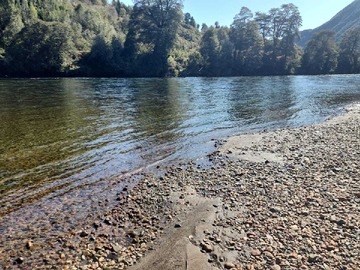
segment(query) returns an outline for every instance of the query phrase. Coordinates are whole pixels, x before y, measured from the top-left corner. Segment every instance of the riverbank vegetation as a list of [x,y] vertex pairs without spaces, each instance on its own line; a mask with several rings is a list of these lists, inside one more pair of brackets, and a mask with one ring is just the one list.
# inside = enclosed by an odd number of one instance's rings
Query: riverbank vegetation
[[325,30],[314,34],[304,49],[297,45],[302,19],[297,7],[292,4],[285,4],[266,13],[253,12],[244,6],[234,17],[233,23],[229,26],[222,26],[217,22],[210,26],[205,24],[199,25],[191,14],[183,12],[182,2],[178,0],[134,0],[134,6],[126,6],[118,0],[110,2],[103,0],[3,0],[0,5],[0,76],[117,76],[121,77],[206,76],[277,75],[307,74],[358,73],[360,69],[360,28],[354,28],[345,33],[340,40],[335,40],[335,32]]

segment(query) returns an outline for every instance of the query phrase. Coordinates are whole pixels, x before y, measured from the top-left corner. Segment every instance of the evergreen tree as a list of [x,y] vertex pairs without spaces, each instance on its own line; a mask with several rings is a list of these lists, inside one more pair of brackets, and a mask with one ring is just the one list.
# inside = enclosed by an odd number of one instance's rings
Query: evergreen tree
[[290,74],[298,72],[301,63],[303,73],[322,74],[338,72],[345,73],[360,73],[360,29],[353,29],[344,35],[338,50],[333,33],[327,31],[316,34],[308,44],[304,52],[295,44],[302,21],[298,8],[292,4],[285,4],[266,13],[256,13],[255,18],[251,11],[245,7],[236,15],[230,28],[221,26],[217,21],[211,28],[202,23],[201,32],[194,18],[190,13],[182,14],[182,0],[135,0],[133,7],[127,6],[119,0],[112,0],[110,4],[105,0],[50,0],[46,1],[32,0],[1,0],[0,5],[0,66],[2,75],[13,74],[26,76],[59,75],[116,76],[211,76]]
[[342,38],[340,44],[339,61],[339,65],[338,70],[342,73],[360,73],[360,27],[356,27],[346,32]]
[[337,67],[338,48],[335,41],[335,31],[325,30],[314,34],[312,38],[307,45],[305,49],[302,61],[302,67],[303,73],[308,74],[325,74],[334,73]]
[[246,75],[253,74],[260,68],[262,64],[263,50],[263,42],[259,33],[258,24],[252,20],[253,15],[249,9],[244,6],[239,13],[235,17],[233,22],[231,26],[230,37],[231,42],[234,44],[233,61],[233,75]]
[[22,21],[20,6],[14,2],[9,0],[5,0],[0,6],[0,48],[4,49],[9,46],[12,40],[18,32],[19,33],[24,26],[23,19]]
[[282,38],[280,43],[280,47],[282,60],[282,71],[286,74],[294,74],[296,69],[300,66],[301,57],[299,57],[300,49],[296,45],[294,40],[299,39],[299,29],[302,24],[302,19],[300,13],[298,9],[295,5],[291,4],[285,4],[281,6],[282,23],[283,31]]
[[72,41],[68,35],[70,29],[67,25],[60,23],[49,23],[40,22],[24,27],[22,31],[18,33],[6,51],[6,61],[9,67],[9,72],[14,75],[37,76],[51,76],[58,75],[71,68],[74,58],[74,54],[75,50]]
[[203,74],[213,76],[217,75],[218,71],[217,72],[217,67],[219,60],[220,49],[220,44],[216,29],[214,27],[210,27],[204,34],[202,38],[200,48],[200,52],[204,60]]
[[[129,30],[125,46],[125,52],[127,57],[132,60],[137,60],[137,70],[141,68],[141,73],[153,76],[165,76],[168,71],[168,58],[170,51],[174,46],[180,25],[182,21],[182,3],[178,0],[136,0],[135,4],[129,24]],[[142,53],[142,58],[138,58]]]
[[302,24],[302,19],[297,7],[292,4],[286,4],[278,8],[271,9],[268,14],[260,13],[256,13],[256,20],[259,24],[261,34],[265,44],[264,67],[264,73],[283,74],[292,74],[299,65],[300,67],[299,49],[295,44],[295,40],[299,35],[299,28]]

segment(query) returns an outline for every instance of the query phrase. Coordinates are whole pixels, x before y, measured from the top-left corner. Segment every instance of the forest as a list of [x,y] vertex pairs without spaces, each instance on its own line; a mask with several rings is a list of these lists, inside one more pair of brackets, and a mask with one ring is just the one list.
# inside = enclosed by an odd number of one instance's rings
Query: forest
[[315,33],[304,48],[297,45],[302,24],[301,14],[294,4],[284,4],[265,13],[252,11],[245,7],[241,8],[230,26],[221,26],[218,21],[211,25],[199,25],[191,14],[183,12],[182,0],[135,0],[133,6],[128,6],[117,0],[109,1],[103,0],[2,0],[0,4],[0,76],[28,77],[74,76],[109,77],[161,77],[184,76],[233,76],[360,73],[360,27],[354,27],[348,31],[337,41],[335,31],[325,30]]

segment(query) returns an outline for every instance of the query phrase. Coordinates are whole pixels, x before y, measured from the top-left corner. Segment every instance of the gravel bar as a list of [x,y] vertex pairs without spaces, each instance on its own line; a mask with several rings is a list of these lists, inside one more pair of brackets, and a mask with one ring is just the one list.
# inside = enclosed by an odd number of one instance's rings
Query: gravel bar
[[5,269],[189,269],[197,270],[206,269],[270,269],[274,270],[289,269],[321,269],[356,270],[360,268],[360,105],[353,105],[342,115],[319,125],[236,136],[217,142],[218,150],[207,157],[213,164],[209,166],[200,166],[191,162],[168,167],[163,175],[144,174],[140,183],[133,188],[125,188],[118,195],[116,204],[110,206],[104,213],[96,214],[87,219],[78,227],[72,227],[67,232],[53,233],[32,232],[25,238],[8,233],[0,236],[0,268]]

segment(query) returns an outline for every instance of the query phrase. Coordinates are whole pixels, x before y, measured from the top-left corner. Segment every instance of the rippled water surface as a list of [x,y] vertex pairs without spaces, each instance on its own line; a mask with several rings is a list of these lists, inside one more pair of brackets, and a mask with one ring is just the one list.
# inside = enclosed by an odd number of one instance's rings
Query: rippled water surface
[[318,122],[338,113],[344,105],[360,100],[360,76],[353,75],[337,76],[257,77],[217,78],[125,79],[0,79],[0,216],[37,200],[56,200],[74,190],[79,202],[89,195],[81,190],[90,190],[97,185],[103,185],[113,177],[123,175],[164,161],[168,162],[199,158],[214,148],[211,139],[223,138],[228,135],[256,130],[298,126]]

